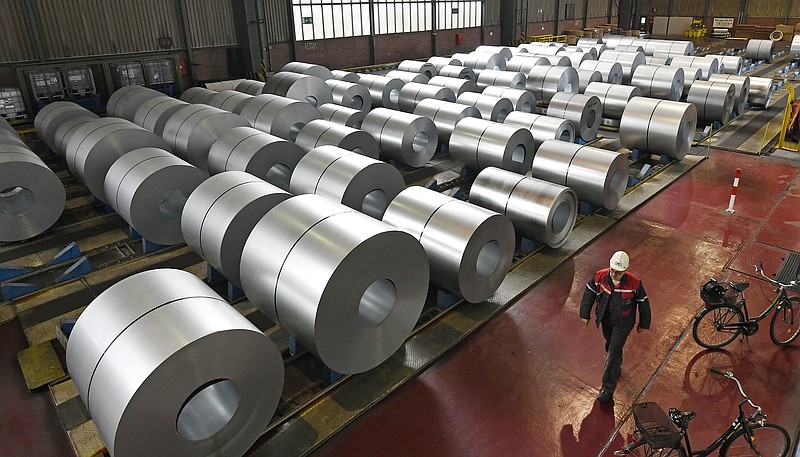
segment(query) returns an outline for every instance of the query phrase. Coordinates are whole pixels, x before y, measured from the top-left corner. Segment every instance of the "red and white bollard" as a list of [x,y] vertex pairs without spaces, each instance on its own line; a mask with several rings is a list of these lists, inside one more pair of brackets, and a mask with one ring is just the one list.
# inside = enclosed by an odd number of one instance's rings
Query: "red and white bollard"
[[731,193],[728,207],[725,211],[729,213],[734,213],[734,204],[742,170],[741,168],[737,168],[735,176],[731,190]]

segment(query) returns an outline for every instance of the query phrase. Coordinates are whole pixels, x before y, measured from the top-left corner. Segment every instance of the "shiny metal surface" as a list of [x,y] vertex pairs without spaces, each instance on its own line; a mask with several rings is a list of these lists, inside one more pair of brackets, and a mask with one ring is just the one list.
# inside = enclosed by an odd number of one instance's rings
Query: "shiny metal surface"
[[586,201],[610,210],[616,208],[626,189],[629,169],[627,155],[588,146],[573,144],[555,140],[547,140],[539,147],[531,169],[531,176],[540,179],[571,188],[581,201]]
[[535,54],[534,57],[541,57],[546,58],[550,65],[555,66],[572,66],[572,62],[569,58],[565,53],[561,53],[554,55],[543,55]]
[[358,373],[374,368],[395,352],[412,330],[424,305],[429,277],[429,269],[425,251],[415,237],[319,195],[299,195],[276,205],[256,226],[247,241],[242,256],[241,268],[243,289],[252,303],[318,357],[327,366],[339,373]]
[[305,125],[296,138],[295,143],[305,151],[309,151],[322,146],[330,145],[360,154],[378,160],[380,153],[380,148],[376,139],[368,132],[321,119],[312,121]]
[[366,115],[365,111],[350,108],[333,104],[326,104],[319,107],[319,111],[323,119],[343,125],[349,126],[355,128],[360,128]]
[[447,77],[443,76],[434,76],[428,83],[429,85],[444,87],[451,89],[457,97],[458,96],[465,92],[479,92],[480,90],[477,85],[473,81],[460,78]]
[[524,113],[516,111],[509,114],[504,121],[505,124],[527,128],[533,136],[535,149],[538,149],[543,142],[549,139],[555,139],[567,142],[574,142],[576,137],[575,128],[572,122],[568,120],[530,113]]
[[[790,46],[789,53],[793,59],[797,59],[800,55],[800,35],[795,35],[792,39]],[[726,67],[727,69],[727,64]]]
[[288,190],[291,175],[296,165],[305,153],[296,143],[292,142],[249,127],[237,127],[229,130],[219,137],[214,143],[209,151],[208,160],[209,173],[216,174],[228,171],[241,171],[246,172],[284,190]]
[[718,56],[720,63],[724,68],[724,73],[731,75],[739,75],[742,73],[743,65],[743,59],[738,56]]
[[324,66],[302,62],[289,62],[281,68],[280,72],[291,72],[313,76],[317,77],[324,80],[334,79],[334,76],[330,70]]
[[602,105],[600,99],[594,95],[574,94],[561,92],[555,94],[552,98],[547,110],[547,116],[552,117],[566,119],[570,120],[574,126],[576,135],[582,139],[587,141],[595,139],[602,119]]
[[479,110],[474,107],[456,103],[432,99],[427,99],[419,102],[414,110],[414,114],[423,116],[433,121],[438,132],[439,142],[443,144],[448,142],[455,126],[460,120],[468,117],[481,118],[481,114]]
[[164,246],[178,244],[184,241],[180,227],[180,218],[185,202],[194,189],[208,177],[204,172],[164,150],[153,148],[144,148],[134,150],[120,158],[110,167],[106,177],[104,190],[110,205],[145,239]]
[[432,99],[455,102],[456,96],[450,88],[410,82],[404,85],[400,92],[399,107],[401,111],[412,113],[420,101],[427,99]]
[[281,71],[268,78],[262,90],[262,94],[271,94],[305,102],[314,107],[320,106],[323,104],[332,102],[332,97],[330,88],[325,84],[324,80],[317,77],[298,73]]
[[358,74],[353,72],[340,70],[330,70],[335,80],[336,79],[342,81],[357,83],[360,78]]
[[714,74],[709,78],[709,82],[726,82],[734,85],[735,91],[735,98],[734,109],[739,115],[745,111],[750,89],[750,77],[731,74]]
[[115,117],[108,117],[104,118],[99,118],[83,124],[72,133],[64,151],[64,155],[69,169],[75,174],[77,169],[76,160],[78,151],[82,143],[96,131],[106,128],[113,125],[130,125],[130,122],[124,119]]
[[566,57],[568,57],[571,63],[571,66],[577,69],[579,68],[581,63],[588,60],[596,60],[596,57],[592,56],[591,52],[571,52],[566,54]]
[[467,55],[461,60],[463,66],[474,69],[505,70],[506,68],[506,58],[498,53],[476,53],[474,52]]
[[134,116],[134,123],[148,130],[161,137],[163,137],[164,128],[167,122],[175,112],[179,109],[189,105],[188,103],[169,97],[155,97],[144,102],[136,112]]
[[493,86],[489,86],[484,89],[482,93],[484,94],[507,99],[512,102],[515,111],[519,111],[528,113],[533,112],[536,106],[536,100],[534,95],[532,92],[525,89],[516,89]]
[[247,101],[252,98],[252,96],[235,90],[224,90],[221,91],[209,100],[208,105],[236,114],[239,114]]
[[476,52],[487,53],[494,54],[498,54],[502,55],[506,59],[510,59],[513,55],[513,51],[508,47],[504,46],[480,45],[474,51]]
[[296,195],[311,193],[327,197],[337,202],[380,220],[389,204],[405,187],[404,180],[398,169],[387,163],[334,146],[321,146],[308,152],[300,161],[291,177],[290,192]]
[[748,100],[752,106],[762,108],[767,108],[774,90],[774,85],[771,78],[751,77],[750,80],[750,90]]
[[679,67],[660,66],[650,65],[639,65],[633,75],[630,85],[638,87],[642,91],[642,95],[646,97],[676,101],[680,101],[684,85],[684,75],[683,70]]
[[141,86],[133,85],[129,85],[120,88],[116,90],[110,95],[106,105],[106,112],[108,116],[118,117],[117,110],[117,106],[120,100],[124,97],[128,96],[127,94],[131,92],[135,92],[145,88]]
[[301,129],[310,121],[321,118],[320,112],[310,104],[283,97],[268,94],[264,94],[253,98],[244,105],[240,115],[248,121],[252,127],[282,138],[293,141]]
[[[182,270],[158,269],[140,273],[119,282],[102,293],[83,311],[70,337],[71,343],[67,352],[67,366],[77,388],[111,455],[116,457],[141,455],[230,456],[242,455],[255,441],[270,421],[279,401],[284,378],[282,359],[274,344],[252,324],[196,277]],[[170,329],[169,338],[164,338],[164,328]],[[161,412],[156,415],[151,414],[155,407]]]
[[164,96],[163,93],[141,86],[126,86],[117,90],[110,96],[106,106],[106,115],[132,120],[133,115],[141,103],[150,98]]
[[580,70],[592,70],[599,71],[603,79],[602,82],[613,84],[622,84],[622,66],[617,62],[586,61],[585,61],[580,66]]
[[500,124],[486,120],[467,117],[457,123],[449,140],[449,152],[452,160],[474,170],[479,170],[492,166],[520,173],[525,173],[529,170],[536,150],[533,136],[527,128],[509,124]]
[[372,101],[368,88],[356,83],[334,79],[330,79],[325,81],[331,91],[333,103],[358,110],[369,111],[372,106]]
[[438,70],[437,75],[442,76],[455,78],[466,79],[476,83],[477,77],[474,72],[471,68],[463,67],[464,66],[445,65]]
[[208,89],[200,87],[190,87],[181,94],[180,99],[185,102],[195,104],[207,104],[219,92]]
[[[432,77],[437,75],[437,68],[431,63],[412,60],[403,60],[398,65],[397,69],[400,71],[415,73],[424,75],[427,78],[426,81]],[[420,82],[419,80],[414,82]]]
[[440,69],[445,66],[463,66],[463,62],[457,59],[449,57],[443,57],[433,56],[428,59],[427,62],[432,64],[437,70],[437,74]]
[[576,70],[572,67],[558,66],[535,66],[530,71],[527,78],[526,89],[533,92],[539,104],[546,106],[557,92],[577,93],[579,86],[578,75]]
[[383,221],[416,237],[425,249],[430,266],[431,283],[459,295],[469,302],[478,303],[490,298],[501,284],[511,263],[514,247],[514,227],[507,217],[469,203],[458,200],[419,186],[412,186],[401,192],[392,202],[383,217]]
[[[34,119],[34,124],[37,134],[52,151],[63,157],[65,153],[56,137],[58,130],[67,122],[72,121],[73,125],[77,122],[84,123],[99,117],[90,111],[74,103],[61,101],[48,104],[37,113]],[[3,120],[4,125],[9,124]]]
[[624,46],[618,46],[613,49],[613,51],[624,52],[639,52],[644,53],[644,49],[642,46],[636,45],[628,45]]
[[393,109],[398,109],[399,95],[404,83],[402,80],[373,74],[362,74],[358,83],[368,88],[372,101],[372,107],[385,107]]
[[481,93],[465,92],[457,97],[456,103],[474,107],[479,110],[483,119],[502,123],[506,117],[510,112],[514,111],[514,107],[511,101],[505,98],[495,96],[487,95]]
[[622,84],[630,84],[632,76],[638,66],[646,63],[644,53],[640,52],[630,52],[611,50],[603,52],[598,58],[598,61],[605,62],[619,62],[622,68]]
[[526,83],[526,75],[520,72],[493,70],[482,70],[478,76],[476,83],[480,89],[483,89],[490,86],[495,86],[506,87],[516,89],[525,89]]
[[688,93],[686,102],[694,104],[697,108],[697,113],[698,120],[707,123],[711,123],[717,121],[723,124],[729,122],[736,99],[735,88],[733,84],[726,82],[696,81],[692,85]]
[[431,159],[438,146],[438,134],[436,126],[431,119],[415,114],[396,111],[385,108],[376,108],[365,116],[361,129],[370,134],[378,141],[383,156],[399,161],[413,167],[421,167]]
[[602,107],[603,117],[610,119],[621,119],[624,111],[630,99],[638,96],[642,96],[642,92],[638,87],[597,82],[589,85],[585,91],[585,95],[590,95],[597,96],[600,100]]
[[417,73],[408,71],[396,70],[390,70],[386,75],[386,77],[402,80],[405,83],[413,82],[417,83],[424,84],[428,82],[430,78],[423,73]]
[[682,100],[685,100],[686,96],[687,96],[692,84],[696,81],[703,80],[702,75],[702,69],[695,67],[681,67],[684,72],[684,86],[682,94]]
[[719,61],[718,56],[710,55],[701,57],[681,56],[677,56],[673,57],[670,66],[681,67],[688,67],[699,68],[702,73],[702,79],[707,80],[711,74],[719,73]]
[[202,170],[208,172],[207,162],[209,150],[218,137],[232,128],[249,126],[248,122],[244,117],[205,105],[205,109],[194,110],[189,107],[179,109],[165,125],[165,138],[169,143],[174,154]]
[[663,100],[659,100],[642,97],[633,97],[629,102],[623,114],[620,124],[620,141],[623,146],[630,149],[637,148],[645,153],[656,154],[664,154],[676,160],[682,160],[690,149],[695,133],[697,122],[697,109],[694,104]]
[[261,94],[264,87],[265,83],[261,81],[249,80],[244,80],[236,86],[235,90],[245,93],[249,95],[256,96]]
[[507,66],[507,71],[516,71],[527,75],[533,67],[539,65],[550,65],[550,60],[543,56],[538,56],[530,54],[517,54],[508,61]]
[[248,173],[240,171],[226,171],[204,181],[193,191],[187,200],[181,216],[181,231],[189,247],[236,285],[241,285],[240,272],[239,268],[243,249],[246,241],[258,221],[277,204],[291,197],[291,194]]
[[670,65],[671,61],[672,61],[672,57],[664,57],[646,56],[645,60],[647,65]]
[[695,49],[693,42],[689,41],[657,40],[653,39],[648,39],[644,40],[638,40],[636,43],[644,47],[645,54],[650,56],[661,55],[689,55],[694,53]]
[[771,61],[775,43],[771,40],[760,40],[752,39],[748,41],[745,53],[746,57],[755,60],[764,60],[768,62]]
[[539,241],[553,248],[557,248],[565,243],[576,222],[578,202],[575,192],[567,187],[489,166],[480,172],[470,188],[469,199],[470,203],[495,211],[508,217],[513,223],[516,234]]
[[600,72],[595,70],[586,70],[578,69],[579,89],[578,93],[584,94],[588,85],[594,82],[602,82],[603,80],[602,76]]

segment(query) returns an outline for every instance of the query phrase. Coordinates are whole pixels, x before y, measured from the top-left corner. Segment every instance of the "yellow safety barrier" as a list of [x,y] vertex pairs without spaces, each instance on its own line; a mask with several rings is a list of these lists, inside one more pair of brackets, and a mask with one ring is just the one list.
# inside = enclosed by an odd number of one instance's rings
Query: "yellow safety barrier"
[[542,35],[530,36],[528,38],[529,42],[566,42],[567,36],[565,35],[559,35],[546,34]]

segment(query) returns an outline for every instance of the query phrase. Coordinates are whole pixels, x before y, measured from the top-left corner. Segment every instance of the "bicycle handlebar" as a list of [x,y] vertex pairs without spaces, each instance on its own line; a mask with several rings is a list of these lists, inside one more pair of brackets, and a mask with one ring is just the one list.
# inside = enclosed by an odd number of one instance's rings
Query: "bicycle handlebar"
[[759,261],[759,265],[754,265],[755,270],[758,274],[771,283],[780,287],[784,289],[793,287],[797,285],[797,281],[794,280],[786,284],[780,282],[776,280],[765,275],[763,271],[763,263]]
[[740,382],[734,375],[731,371],[724,372],[713,367],[709,369],[713,373],[731,379],[736,382],[738,389],[740,393],[743,397],[746,402],[758,412],[761,413],[762,409],[759,405],[754,404],[744,391],[742,386]]

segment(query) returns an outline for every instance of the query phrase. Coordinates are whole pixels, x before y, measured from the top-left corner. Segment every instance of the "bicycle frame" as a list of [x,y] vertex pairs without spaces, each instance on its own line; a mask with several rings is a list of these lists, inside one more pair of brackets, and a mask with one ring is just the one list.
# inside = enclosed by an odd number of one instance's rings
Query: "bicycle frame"
[[740,292],[741,300],[740,300],[745,320],[742,322],[731,323],[723,326],[724,329],[736,328],[740,327],[744,328],[756,323],[758,323],[763,320],[774,311],[777,306],[785,300],[789,300],[786,293],[781,287],[778,294],[771,304],[761,313],[758,316],[751,318],[748,311],[747,306],[746,299],[743,291]]
[[738,404],[739,415],[729,427],[712,443],[704,449],[696,451],[692,450],[687,428],[682,430],[684,439],[684,443],[688,456],[695,457],[706,457],[723,445],[734,433],[738,432],[739,428],[743,427],[747,428],[749,423],[755,420],[756,412],[749,418],[745,418],[742,406],[748,401],[747,397]]

